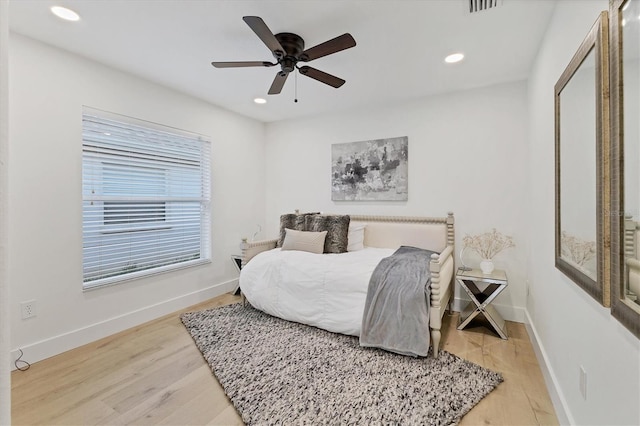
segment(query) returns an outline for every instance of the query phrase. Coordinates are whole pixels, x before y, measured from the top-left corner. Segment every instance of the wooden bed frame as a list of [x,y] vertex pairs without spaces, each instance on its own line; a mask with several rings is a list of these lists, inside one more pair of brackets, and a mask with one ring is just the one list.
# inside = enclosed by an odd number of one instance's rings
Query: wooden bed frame
[[[373,216],[350,215],[351,223],[366,224],[364,241],[364,245],[368,247],[387,248],[397,248],[402,245],[412,246],[439,252],[440,254],[433,254],[430,261],[430,307],[429,312],[430,318],[429,325],[434,358],[438,356],[441,337],[442,318],[452,299],[455,279],[454,220],[453,212],[449,212],[447,217],[431,217]],[[276,247],[277,239],[249,242],[243,238],[241,245],[243,266],[259,253]]]

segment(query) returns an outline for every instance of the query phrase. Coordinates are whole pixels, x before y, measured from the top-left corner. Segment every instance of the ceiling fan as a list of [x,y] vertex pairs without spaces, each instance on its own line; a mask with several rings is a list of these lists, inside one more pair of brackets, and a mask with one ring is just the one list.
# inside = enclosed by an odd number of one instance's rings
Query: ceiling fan
[[344,84],[345,80],[306,65],[298,66],[298,62],[308,62],[355,46],[356,42],[352,36],[347,33],[308,49],[304,51],[304,40],[299,35],[291,33],[279,33],[274,35],[262,19],[256,16],[246,16],[242,18],[270,50],[276,60],[275,63],[264,61],[218,62],[212,62],[213,66],[217,68],[250,67],[269,67],[280,65],[281,69],[277,74],[267,94],[272,95],[280,93],[289,74],[296,69],[301,74],[336,88],[340,87]]

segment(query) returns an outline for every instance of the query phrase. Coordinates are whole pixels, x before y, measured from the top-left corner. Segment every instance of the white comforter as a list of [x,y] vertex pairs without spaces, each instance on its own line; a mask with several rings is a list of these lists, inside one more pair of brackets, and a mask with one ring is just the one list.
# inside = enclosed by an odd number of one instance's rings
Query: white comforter
[[257,254],[242,270],[240,276],[240,286],[243,293],[252,306],[273,316],[318,327],[330,331],[359,337],[369,281],[373,271],[381,259],[394,253],[396,249],[376,248],[366,248],[362,250],[340,254],[316,254],[300,251],[285,251],[275,249]]

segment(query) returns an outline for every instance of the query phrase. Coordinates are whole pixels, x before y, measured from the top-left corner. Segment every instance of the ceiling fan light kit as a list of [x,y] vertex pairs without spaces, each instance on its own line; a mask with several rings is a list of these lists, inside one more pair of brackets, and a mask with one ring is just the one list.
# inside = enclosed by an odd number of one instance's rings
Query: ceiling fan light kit
[[298,62],[308,62],[355,46],[356,42],[352,36],[347,33],[305,50],[305,46],[303,38],[296,34],[286,32],[274,34],[260,17],[254,16],[246,16],[242,18],[247,24],[269,49],[276,61],[275,63],[263,61],[217,62],[212,62],[213,66],[217,68],[258,67],[271,67],[279,65],[281,69],[276,75],[268,92],[269,95],[280,94],[289,74],[297,69],[300,74],[311,78],[333,87],[338,88],[344,84],[345,80],[306,65],[298,67]]

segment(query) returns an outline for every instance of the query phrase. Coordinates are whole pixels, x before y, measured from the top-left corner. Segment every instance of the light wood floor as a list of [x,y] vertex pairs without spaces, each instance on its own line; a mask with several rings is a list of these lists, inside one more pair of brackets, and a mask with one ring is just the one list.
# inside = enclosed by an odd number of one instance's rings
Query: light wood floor
[[[202,424],[225,425],[242,424],[241,420],[179,319],[179,312],[34,364],[27,372],[12,372],[12,420],[15,425],[38,424],[90,425],[97,424],[152,424],[197,425]],[[557,419],[526,331],[522,324],[508,323],[509,340],[503,341],[481,326],[460,331],[456,330],[457,314],[445,316],[442,339],[445,350],[503,374],[505,380],[462,419],[461,425],[513,425],[558,424]],[[186,310],[198,310],[239,301],[237,296],[224,295]]]

